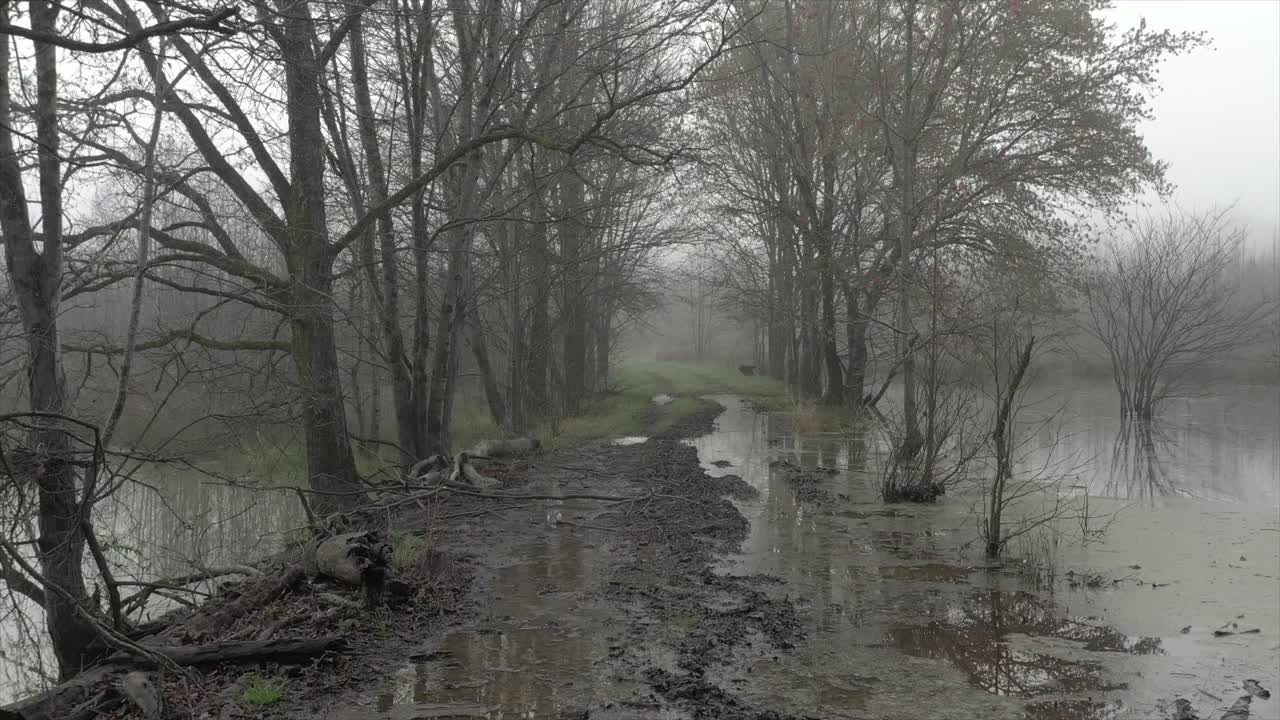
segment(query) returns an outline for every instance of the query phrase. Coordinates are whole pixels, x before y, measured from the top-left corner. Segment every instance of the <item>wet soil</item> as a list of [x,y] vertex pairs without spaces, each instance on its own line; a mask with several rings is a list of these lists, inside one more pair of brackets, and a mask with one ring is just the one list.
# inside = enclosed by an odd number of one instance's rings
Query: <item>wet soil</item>
[[[623,446],[603,441],[486,468],[511,495],[560,497],[587,494],[632,500],[490,498],[457,497],[394,517],[389,530],[420,536],[408,580],[425,589],[408,602],[372,610],[335,604],[334,595],[360,600],[359,592],[333,587],[307,587],[257,606],[234,623],[193,634],[181,624],[167,631],[175,640],[200,641],[247,637],[274,626],[273,637],[303,637],[338,633],[349,639],[349,650],[301,667],[232,668],[165,683],[170,703],[195,717],[316,719],[453,717],[592,718],[794,718],[743,698],[735,684],[715,678],[745,675],[754,664],[774,662],[803,637],[795,608],[776,577],[724,576],[711,571],[716,558],[738,550],[749,524],[730,499],[748,500],[757,492],[736,476],[709,477],[699,464],[697,451],[681,440],[710,431],[722,407],[708,402],[704,409],[643,442]],[[266,683],[282,688],[282,699],[266,706],[248,703],[246,689]],[[228,587],[209,602],[212,608],[252,591],[255,580]],[[266,574],[282,573],[292,558],[284,558]]]
[[[332,606],[322,593],[360,597],[349,590],[304,587],[212,632],[208,639],[238,636],[285,621],[276,638],[342,632],[352,648],[303,668],[242,668],[168,684],[188,717],[341,720],[429,718],[782,718],[1070,720],[1143,720],[1172,717],[1176,702],[1189,696],[1202,717],[1221,717],[1250,676],[1276,689],[1275,521],[1231,506],[1180,505],[1121,514],[1102,541],[1057,551],[1058,575],[1045,577],[1015,563],[989,564],[976,552],[967,497],[924,506],[880,503],[866,454],[840,444],[788,434],[734,397],[719,402],[654,437],[600,442],[485,468],[513,497],[501,500],[458,496],[393,517],[392,528],[421,536],[411,574],[425,591],[406,604],[376,611]],[[282,682],[282,702],[262,707],[245,704],[245,688],[265,680]],[[1212,632],[1231,617],[1260,634],[1217,637]],[[1276,701],[1257,696],[1253,718],[1275,718]]]

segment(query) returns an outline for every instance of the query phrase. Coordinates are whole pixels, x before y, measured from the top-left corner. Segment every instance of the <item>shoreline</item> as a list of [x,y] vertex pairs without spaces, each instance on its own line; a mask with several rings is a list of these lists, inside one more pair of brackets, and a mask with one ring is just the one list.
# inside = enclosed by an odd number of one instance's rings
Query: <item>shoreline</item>
[[[786,650],[799,639],[799,625],[791,601],[772,599],[758,589],[777,579],[720,577],[710,570],[717,556],[735,551],[747,534],[747,521],[725,496],[747,496],[755,491],[736,477],[711,478],[701,469],[696,450],[682,440],[709,432],[723,407],[709,401],[643,443],[625,446],[596,441],[504,463],[501,490],[516,496],[592,494],[638,498],[627,502],[562,501],[555,504],[454,496],[445,502],[399,514],[388,525],[389,536],[418,538],[405,578],[418,588],[414,599],[400,608],[368,611],[355,605],[360,591],[302,582],[278,597],[258,602],[241,616],[215,625],[205,621],[298,563],[295,550],[257,563],[264,575],[227,586],[196,611],[142,642],[215,642],[245,639],[296,640],[338,636],[346,647],[305,663],[225,665],[185,679],[167,674],[159,683],[169,707],[199,717],[322,718],[389,717],[398,697],[397,675],[460,662],[452,646],[521,631],[522,618],[492,611],[504,603],[557,630],[543,635],[607,632],[612,643],[582,652],[582,678],[604,678],[602,685],[558,692],[556,712],[622,713],[626,717],[658,717],[678,710],[696,717],[790,717],[750,706],[706,678],[709,666],[740,661],[748,645],[761,644],[771,652]],[[589,554],[594,571],[587,576],[547,580],[532,588],[502,582],[515,569],[556,564],[555,550],[541,550],[549,544]],[[84,689],[98,712],[111,706],[125,718],[142,716],[120,698],[118,674],[137,667],[123,662]],[[435,705],[469,713],[484,703],[462,697],[480,693],[485,683],[474,677],[469,688],[439,686]],[[3,709],[25,719],[32,697]],[[278,690],[269,704],[251,704],[263,688]],[[463,668],[464,673],[484,674],[481,668]],[[532,596],[553,596],[549,605]]]

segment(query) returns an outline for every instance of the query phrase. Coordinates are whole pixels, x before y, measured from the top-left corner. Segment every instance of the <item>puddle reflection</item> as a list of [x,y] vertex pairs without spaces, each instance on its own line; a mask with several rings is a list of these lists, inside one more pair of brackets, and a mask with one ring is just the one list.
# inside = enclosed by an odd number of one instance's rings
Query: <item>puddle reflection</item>
[[1080,661],[1014,648],[1009,642],[1011,635],[1022,635],[1078,642],[1085,650],[1117,652],[1145,655],[1162,653],[1161,640],[1157,638],[1131,638],[1110,627],[1061,618],[1052,603],[1026,591],[1008,592],[995,590],[968,596],[962,604],[948,608],[944,618],[919,626],[900,626],[890,629],[889,636],[896,647],[909,655],[943,660],[965,672],[975,686],[994,694],[1009,694],[1030,697],[1051,693],[1097,692],[1126,689],[1126,684],[1109,681],[1099,663]]
[[593,667],[608,655],[611,640],[605,629],[603,609],[579,600],[573,590],[583,587],[586,578],[602,570],[600,554],[572,533],[551,533],[529,550],[527,561],[502,569],[493,586],[501,589],[477,629],[452,633],[426,661],[410,664],[396,678],[393,690],[379,699],[379,709],[418,703],[493,708],[480,717],[493,718],[557,718],[564,710],[581,708],[593,698],[614,695],[612,684],[605,678],[594,678]]

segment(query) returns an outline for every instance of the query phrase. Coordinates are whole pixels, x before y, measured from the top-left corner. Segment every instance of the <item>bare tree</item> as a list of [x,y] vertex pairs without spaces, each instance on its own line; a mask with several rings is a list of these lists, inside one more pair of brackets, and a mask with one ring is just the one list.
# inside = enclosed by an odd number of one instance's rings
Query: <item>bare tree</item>
[[1165,400],[1195,392],[1188,374],[1192,369],[1230,356],[1253,338],[1273,304],[1266,300],[1247,300],[1240,296],[1238,279],[1230,276],[1245,237],[1244,229],[1230,225],[1229,208],[1194,213],[1169,207],[1162,216],[1148,216],[1135,222],[1126,233],[1106,240],[1083,289],[1087,303],[1086,330],[1102,343],[1108,354],[1123,416],[1151,422]]

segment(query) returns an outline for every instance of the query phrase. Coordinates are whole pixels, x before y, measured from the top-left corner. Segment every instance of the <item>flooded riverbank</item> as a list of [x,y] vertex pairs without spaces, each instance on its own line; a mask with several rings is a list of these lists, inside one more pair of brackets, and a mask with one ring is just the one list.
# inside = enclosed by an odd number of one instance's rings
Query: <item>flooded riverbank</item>
[[[957,487],[935,505],[885,505],[877,498],[877,440],[824,432],[796,435],[783,415],[755,411],[737,396],[714,397],[724,408],[709,431],[710,410],[683,446],[671,437],[626,437],[539,456],[523,466],[511,489],[530,501],[448,503],[406,522],[475,577],[458,614],[404,620],[378,616],[360,653],[289,693],[272,717],[395,718],[401,717],[654,718],[718,717],[1051,720],[1142,720],[1171,717],[1176,698],[1188,699],[1202,718],[1220,718],[1249,678],[1274,691],[1280,688],[1280,519],[1265,417],[1237,431],[1228,421],[1249,403],[1223,404],[1217,429],[1203,412],[1182,446],[1144,446],[1136,483],[1132,461],[1114,463],[1115,429],[1082,412],[1071,416],[1085,425],[1063,435],[1088,460],[1067,490],[1088,506],[1089,540],[1082,543],[1078,515],[1019,539],[1001,565],[983,559],[973,512],[977,497]],[[119,530],[137,538],[138,561],[165,567],[163,555],[204,554],[228,563],[274,544],[297,520],[275,494],[249,494],[216,485],[204,494],[182,495],[190,522],[151,520],[173,516],[162,500],[122,505]],[[1280,703],[1258,698],[1253,720],[1280,718]],[[788,479],[793,468],[823,469],[803,488]],[[632,498],[624,502],[548,499],[572,494]]]
[[[1172,493],[1143,500],[1091,497],[1091,515],[1111,520],[1105,532],[1089,542],[1047,540],[1035,559],[1049,569],[1033,573],[1016,563],[989,569],[982,557],[971,507],[978,499],[955,491],[936,506],[883,505],[876,496],[876,450],[863,454],[839,436],[798,437],[786,434],[786,424],[726,396],[716,432],[693,441],[709,474],[737,474],[759,491],[758,500],[737,503],[752,525],[742,553],[724,560],[724,573],[777,575],[804,604],[808,641],[780,663],[752,669],[752,694],[776,707],[816,710],[822,717],[1166,718],[1176,696],[1189,698],[1205,717],[1228,706],[1239,694],[1242,680],[1256,677],[1266,688],[1280,685],[1280,541],[1276,507],[1264,502],[1225,502],[1223,493]],[[770,464],[779,458],[806,467],[826,466],[839,472],[818,474],[831,504],[804,504]],[[1256,496],[1259,477],[1232,478]],[[1241,630],[1259,628],[1259,633],[1219,637],[1215,629]],[[1280,716],[1260,703],[1254,717]],[[1191,475],[1186,465],[1170,464],[1183,478]],[[1211,490],[1223,480],[1205,478]]]

